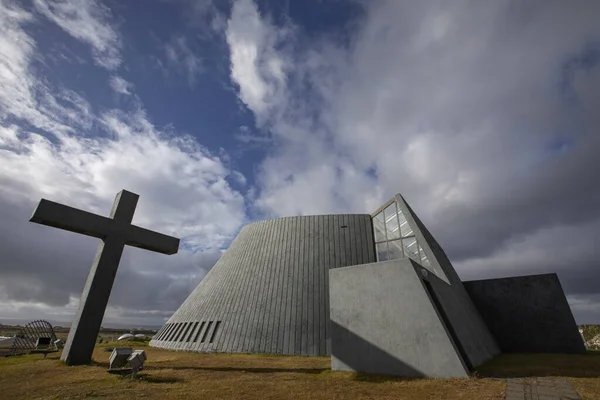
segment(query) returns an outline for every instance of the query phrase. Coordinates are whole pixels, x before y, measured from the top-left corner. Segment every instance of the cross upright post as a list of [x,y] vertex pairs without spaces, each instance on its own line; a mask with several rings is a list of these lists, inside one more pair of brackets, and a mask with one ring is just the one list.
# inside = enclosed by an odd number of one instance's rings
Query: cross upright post
[[125,244],[169,255],[177,253],[180,239],[141,228],[131,224],[139,196],[123,189],[117,195],[109,218],[90,213],[44,199],[40,201],[33,214],[30,221],[102,239],[97,251],[81,296],[79,307],[72,324],[61,358],[67,365],[88,364],[91,360],[92,354],[108,302],[117,270]]

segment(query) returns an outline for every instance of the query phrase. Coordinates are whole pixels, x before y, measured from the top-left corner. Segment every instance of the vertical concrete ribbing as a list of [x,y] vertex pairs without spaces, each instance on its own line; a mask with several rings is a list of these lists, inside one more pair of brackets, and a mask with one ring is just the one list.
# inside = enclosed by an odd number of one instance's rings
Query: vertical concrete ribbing
[[313,274],[311,270],[311,266],[314,266],[314,251],[315,241],[314,234],[316,229],[314,228],[315,217],[308,217],[308,231],[306,235],[308,239],[306,257],[304,264],[303,262],[304,271],[305,287],[304,292],[305,296],[303,319],[303,324],[305,328],[303,339],[303,348],[302,355],[310,355],[310,350],[312,335],[313,310],[312,309],[312,288]]
[[273,242],[274,250],[269,261],[270,266],[269,281],[270,279],[269,289],[269,293],[267,301],[268,312],[264,319],[265,331],[261,337],[261,352],[266,353],[273,353],[273,343],[276,341],[274,331],[276,330],[274,322],[277,311],[277,301],[281,288],[279,284],[279,274],[282,267],[280,261],[282,246],[283,224],[275,224],[274,232],[276,233]]
[[[193,317],[197,321],[208,320],[212,318],[216,320],[226,320],[228,311],[226,304],[232,297],[230,291],[233,283],[236,270],[230,267],[222,269],[219,282],[212,285],[211,290],[203,296],[207,299],[212,298],[216,299],[209,304],[205,303],[205,307],[201,310],[197,310]],[[229,248],[233,251],[228,251],[223,254],[221,258],[223,263],[230,265],[234,258],[239,258],[240,248],[243,244],[243,242]],[[196,349],[200,344],[191,340],[187,347],[189,349]],[[200,327],[196,327],[193,334],[196,335],[197,331]],[[222,338],[216,337],[217,341]],[[201,314],[197,311],[203,311]]]
[[[245,351],[290,354],[326,354],[330,350],[325,342],[329,336],[328,269],[355,263],[361,264],[374,261],[371,225],[369,215],[339,215],[329,216],[290,217],[250,224],[244,228],[228,250],[181,307],[167,323],[172,324],[186,323],[185,327],[165,327],[162,340],[153,340],[152,346],[198,351],[214,351],[237,352],[245,345]],[[196,334],[212,336],[218,320],[222,321],[213,343],[194,343]],[[207,322],[201,329],[206,330],[208,320],[213,321],[210,332],[199,332],[202,320]],[[173,341],[170,331],[179,331],[182,341]]]
[[[235,271],[227,294],[229,298],[223,318],[223,331],[217,345],[225,352],[231,351],[233,340],[233,333],[236,328],[238,302],[243,292],[237,289],[239,285],[239,281],[242,280],[243,275],[246,270],[243,266],[248,256],[248,250],[251,243],[252,236],[242,231],[232,245],[236,245],[239,252],[236,257],[232,259],[230,263],[226,264],[225,266]],[[245,229],[248,231],[251,228],[247,226]]]
[[[223,277],[219,286],[220,288],[218,294],[213,295],[216,299],[212,306],[212,310],[215,320],[227,320],[228,309],[227,304],[233,296],[231,296],[231,289],[234,284],[234,276],[237,271],[233,268],[229,268],[223,269]],[[231,252],[225,252],[222,256],[223,262],[230,264],[232,257],[238,257],[240,250],[240,244],[238,244],[230,250],[232,250]],[[187,348],[190,349],[197,347],[197,343],[190,342]],[[194,318],[198,321],[204,319],[204,317],[196,313]],[[220,336],[216,336],[216,341],[222,340]],[[222,334],[223,329],[221,328],[220,334]],[[195,327],[195,332],[199,327]]]
[[[259,221],[254,227],[256,237],[260,239],[255,240],[255,246],[251,247],[248,254],[255,263],[247,269],[250,273],[247,282],[248,286],[246,290],[246,295],[242,301],[241,308],[243,314],[240,318],[240,323],[238,329],[238,336],[235,351],[239,352],[243,352],[247,351],[248,341],[247,334],[250,320],[251,304],[253,298],[256,294],[256,285],[258,277],[258,270],[262,261],[261,256],[261,251],[257,251],[257,247],[261,249],[264,242],[265,235],[267,234],[265,221]],[[264,231],[264,234],[260,235],[259,232]]]
[[289,277],[288,282],[288,295],[286,301],[286,321],[285,321],[287,333],[284,338],[284,354],[293,354],[294,338],[293,321],[295,317],[294,302],[293,304],[294,296],[294,290],[296,286],[295,277],[295,261],[297,257],[297,219],[290,219],[289,227],[291,240],[289,248],[290,256],[287,268]]
[[269,299],[270,291],[273,287],[273,281],[271,275],[273,269],[274,253],[277,247],[276,242],[276,228],[277,224],[272,220],[270,220],[268,226],[270,233],[267,240],[268,244],[264,252],[264,260],[260,274],[259,293],[257,297],[257,303],[254,310],[254,315],[252,318],[254,325],[254,341],[250,351],[264,353],[264,342],[263,338],[269,325],[265,323],[265,317],[267,317],[270,309]]
[[371,219],[363,221],[364,229],[364,236],[363,240],[366,244],[366,251],[364,254],[364,263],[368,263],[365,260],[376,259],[375,251],[374,246],[374,235],[372,223]]
[[[231,352],[236,352],[239,344],[242,328],[242,322],[244,315],[243,308],[250,290],[247,287],[246,290],[238,290],[234,293],[235,301],[232,308],[233,312],[230,330],[228,334],[229,340],[226,351]],[[252,224],[246,227],[247,231],[245,237],[249,237],[243,256],[235,262],[235,268],[240,271],[239,279],[248,285],[251,277],[252,268],[244,266],[251,263],[253,254],[251,246],[255,245],[257,231],[256,224]]]
[[160,337],[164,332],[167,327],[167,325],[163,325],[163,327],[159,329],[155,335],[153,336],[153,340],[158,340]]
[[253,278],[251,286],[251,293],[245,310],[246,317],[244,321],[244,330],[241,351],[245,353],[251,352],[254,341],[256,338],[256,323],[254,319],[257,306],[260,300],[262,279],[261,275],[264,268],[265,257],[265,253],[269,248],[269,237],[272,233],[269,225],[269,221],[260,221],[261,229],[266,232],[259,244],[251,250],[254,254],[253,256],[256,261],[253,270]]
[[168,324],[163,325],[163,326],[157,333],[153,339],[154,340],[161,340],[161,339],[169,328],[170,324],[166,323]]
[[315,231],[316,241],[315,255],[313,259],[314,267],[310,268],[310,272],[313,277],[312,299],[313,319],[312,318],[313,324],[311,346],[309,353],[311,355],[317,355],[319,352],[318,348],[320,325],[321,318],[320,317],[321,304],[322,300],[320,294],[321,271],[323,267],[321,255],[324,245],[324,235],[323,216],[314,216],[318,227]]
[[265,353],[265,339],[268,329],[268,317],[271,311],[271,293],[274,288],[274,282],[272,274],[275,267],[275,252],[278,247],[277,242],[278,224],[271,222],[269,228],[271,232],[268,239],[265,254],[265,260],[260,278],[260,292],[258,298],[258,303],[255,309],[255,314],[253,319],[256,323],[256,327],[255,342],[251,350],[253,352]]
[[300,229],[299,227],[299,236],[298,247],[300,251],[299,256],[296,261],[296,271],[297,275],[296,290],[296,294],[294,302],[295,310],[295,319],[293,328],[295,332],[294,353],[298,355],[302,354],[302,348],[303,326],[302,322],[303,320],[303,281],[303,270],[306,242],[307,240],[305,232],[305,228],[307,221],[305,217],[299,220]]
[[[324,221],[324,225],[323,229],[324,233],[324,247],[321,252],[322,256],[321,271],[320,273],[321,277],[320,291],[321,297],[321,302],[328,305],[326,291],[328,288],[326,282],[329,266],[333,265],[330,260],[330,256],[332,245],[331,246],[330,223],[331,217],[327,215],[323,216]],[[326,319],[328,307],[322,307],[321,305],[320,310],[321,313],[320,318],[319,345],[318,354],[326,354],[326,348],[325,343],[327,319]]]
[[247,267],[250,274],[248,281],[248,285],[246,297],[242,306],[243,314],[240,321],[241,325],[239,330],[240,334],[236,349],[237,352],[247,352],[249,343],[248,333],[249,333],[250,318],[252,310],[252,304],[257,292],[256,288],[258,280],[258,271],[260,268],[262,261],[262,252],[265,236],[269,234],[268,230],[264,229],[267,221],[260,221],[253,225],[254,231],[256,232],[264,230],[264,235],[260,236],[261,240],[249,251],[252,252],[251,257],[256,261]]
[[278,330],[275,321],[280,314],[279,313],[282,289],[281,284],[281,275],[283,268],[281,260],[282,258],[284,247],[284,224],[277,224],[277,237],[276,241],[277,245],[277,250],[274,257],[273,264],[273,293],[270,300],[272,307],[268,317],[268,336],[266,336],[266,340],[265,353],[276,353],[277,349],[277,338]]
[[246,352],[256,352],[255,346],[260,343],[260,337],[263,327],[260,320],[265,311],[265,292],[267,287],[271,285],[267,280],[267,276],[269,257],[273,247],[272,243],[273,235],[273,220],[265,221],[267,226],[265,228],[268,232],[263,243],[264,247],[256,249],[260,252],[260,261],[258,265],[256,290],[251,300],[251,310],[249,322],[249,334],[247,334],[248,346]]
[[289,228],[289,217],[283,223],[283,234],[282,253],[280,263],[280,280],[281,294],[278,303],[278,309],[276,313],[276,349],[274,353],[279,354],[283,354],[284,344],[284,338],[286,330],[287,312],[286,308],[288,284],[289,280]]
[[358,233],[357,228],[359,228],[358,221],[356,223],[350,219],[347,214],[346,218],[348,229],[347,236],[349,240],[350,246],[350,251],[351,261],[352,265],[357,265],[361,264],[360,259],[360,248],[358,244],[357,246],[356,236]]

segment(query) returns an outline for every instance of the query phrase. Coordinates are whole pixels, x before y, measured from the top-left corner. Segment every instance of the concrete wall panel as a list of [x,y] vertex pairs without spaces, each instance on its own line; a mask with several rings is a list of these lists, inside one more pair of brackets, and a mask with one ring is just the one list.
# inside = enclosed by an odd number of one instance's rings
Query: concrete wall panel
[[390,261],[329,270],[330,290],[332,357],[332,369],[414,377],[465,377],[469,373],[455,349],[415,267],[415,263],[407,258]]
[[[177,350],[194,351],[242,352],[317,355],[328,355],[330,351],[329,326],[329,269],[375,262],[371,217],[365,214],[289,217],[255,222],[245,226],[222,257],[169,320],[166,324],[182,324],[175,328],[183,336],[182,329],[189,330],[182,340],[175,339],[171,333],[150,341],[152,346]],[[209,342],[214,332],[214,342]]]
[[442,248],[402,196],[396,194],[396,201],[414,231],[418,241],[426,252],[434,270],[428,277],[435,295],[439,298],[441,307],[449,319],[456,335],[457,346],[464,349],[465,363],[473,367],[477,367],[500,353],[500,349],[493,335],[475,306],[450,261]]
[[549,274],[469,281],[463,282],[464,286],[495,337],[502,351],[510,353],[585,353],[586,350],[557,275],[553,273]]

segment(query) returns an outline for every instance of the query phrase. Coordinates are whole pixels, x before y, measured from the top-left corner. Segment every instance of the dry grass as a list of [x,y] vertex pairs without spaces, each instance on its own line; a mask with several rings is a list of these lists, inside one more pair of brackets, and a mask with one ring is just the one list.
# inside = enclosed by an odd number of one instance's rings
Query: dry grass
[[107,373],[109,353],[103,351],[103,345],[96,347],[93,358],[97,362],[87,366],[66,367],[59,359],[58,353],[50,354],[45,361],[41,355],[30,355],[0,359],[0,397],[10,399],[76,399],[96,397],[109,397],[113,399],[127,399],[138,397],[167,399],[184,398],[231,399],[365,399],[502,399],[505,385],[503,381],[491,378],[479,379],[426,379],[414,380],[330,371],[330,359],[326,357],[295,357],[262,355],[200,354],[168,351],[146,347],[148,359],[145,369],[136,380]]
[[299,357],[233,354],[203,354],[167,351],[134,344],[134,348],[144,347],[148,355],[146,367],[136,380],[107,373],[109,353],[104,351],[105,344],[97,346],[94,353],[94,363],[87,366],[66,367],[59,359],[59,353],[50,354],[45,361],[39,354],[0,359],[0,398],[15,399],[76,399],[98,397],[109,397],[113,399],[127,399],[135,397],[168,399],[183,398],[234,399],[420,399],[504,399],[505,376],[564,376],[570,379],[584,399],[597,399],[600,392],[600,353],[584,355],[504,355],[481,367],[472,379],[407,379],[330,371],[329,357]]
[[600,351],[591,351],[584,355],[539,354],[535,355],[523,354],[505,354],[479,367],[475,375],[482,377],[499,377],[503,378],[516,377],[527,377],[546,376],[563,377],[570,380],[581,397],[585,400],[600,399]]

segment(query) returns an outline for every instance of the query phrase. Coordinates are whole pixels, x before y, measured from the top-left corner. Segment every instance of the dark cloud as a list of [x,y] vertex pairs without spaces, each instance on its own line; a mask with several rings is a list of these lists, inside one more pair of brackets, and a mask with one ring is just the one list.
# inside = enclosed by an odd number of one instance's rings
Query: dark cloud
[[[24,26],[43,22],[39,15],[20,8],[18,3],[0,4],[0,67],[8,73],[0,75],[0,114],[0,291],[0,317],[30,319],[42,317],[65,322],[72,318],[99,243],[96,239],[28,222],[38,200],[43,198],[106,216],[118,191],[125,189],[141,195],[133,222],[137,225],[182,238],[180,253],[173,256],[154,254],[137,249],[125,249],[104,321],[118,321],[124,313],[135,313],[139,321],[161,323],[165,313],[173,312],[219,257],[223,246],[227,244],[244,220],[244,200],[241,194],[230,187],[226,178],[238,172],[230,170],[219,156],[214,155],[189,136],[180,134],[172,126],[167,132],[154,128],[132,87],[127,88],[137,100],[130,108],[95,111],[80,94],[60,86],[70,82],[53,83],[31,66],[38,56],[38,40]],[[97,64],[110,69],[118,67],[121,57],[108,51],[121,36],[111,26],[91,32],[88,27],[106,25],[107,9],[85,0],[75,19],[64,18],[70,6],[57,13],[48,11],[41,1],[40,11],[74,38],[91,46]],[[88,134],[92,126],[102,135],[92,137]]]
[[[329,37],[310,41],[306,48],[299,45],[295,53],[279,52],[258,35],[254,40],[264,67],[232,58],[232,77],[240,87],[240,98],[260,119],[270,121],[277,147],[262,164],[258,180],[262,191],[257,203],[267,213],[283,215],[347,211],[371,212],[396,192],[401,192],[447,251],[462,277],[470,279],[549,272],[558,272],[578,318],[600,320],[596,238],[600,236],[600,186],[598,182],[600,139],[600,25],[596,24],[600,9],[599,2],[566,3],[561,1],[499,2],[388,1],[363,3],[366,13],[348,46]],[[274,72],[268,68],[270,59],[286,69],[285,86],[276,87],[277,101],[265,109],[269,96],[248,97],[248,93],[259,95]],[[275,27],[263,21],[260,30],[289,32],[288,26]],[[228,23],[242,25],[244,21],[233,18]],[[251,14],[245,22],[253,21],[262,17]],[[245,45],[229,41],[230,47]]]
[[[7,303],[13,302],[40,304],[59,308],[68,306],[72,298],[79,298],[99,244],[97,239],[33,223],[28,221],[35,207],[36,202],[11,203],[0,197],[0,220],[2,220],[0,248],[2,263],[0,286],[0,301]],[[172,257],[127,247],[122,257],[108,305],[114,310],[112,320],[123,318],[128,314],[141,316],[158,324],[165,313],[173,313],[219,258],[220,251],[215,249],[194,254],[185,251]]]
[[[258,168],[251,208],[260,214],[271,216],[341,212],[369,212],[400,191],[447,252],[464,280],[557,271],[579,323],[600,322],[599,214],[600,124],[600,3],[593,1],[474,2],[470,1],[366,2],[348,42],[336,34],[314,38],[289,22],[277,27],[248,0],[237,1],[226,24],[211,4],[198,10],[219,26],[204,29],[212,35],[223,34],[231,52],[232,77],[241,98],[261,123],[257,128],[270,151]],[[142,194],[135,223],[167,233],[178,232],[194,248],[170,257],[127,248],[119,268],[105,320],[127,319],[159,323],[176,309],[220,256],[220,249],[245,220],[244,199],[224,182],[229,173],[221,160],[186,138],[168,142],[141,113],[114,111],[94,117],[85,101],[64,90],[72,102],[61,109],[57,102],[35,103],[54,92],[28,71],[29,62],[36,52],[36,42],[20,28],[32,15],[20,10],[4,14],[7,37],[18,38],[24,46],[5,45],[11,70],[19,79],[0,82],[8,89],[0,101],[7,114],[26,120],[34,127],[62,132],[63,148],[53,148],[12,124],[0,112],[0,239],[0,315],[52,315],[58,320],[73,313],[99,241],[27,222],[40,196],[106,214],[115,193],[123,186]],[[83,143],[68,136],[78,121],[93,121],[120,141]],[[114,165],[112,160],[127,155],[127,166]],[[20,135],[21,145],[15,144],[15,132]]]

